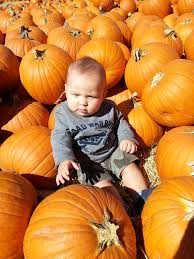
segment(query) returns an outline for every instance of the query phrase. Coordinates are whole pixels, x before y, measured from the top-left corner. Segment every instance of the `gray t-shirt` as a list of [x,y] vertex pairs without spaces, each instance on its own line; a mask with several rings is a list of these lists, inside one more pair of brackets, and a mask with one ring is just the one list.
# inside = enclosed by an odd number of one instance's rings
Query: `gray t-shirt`
[[123,140],[131,140],[138,144],[137,140],[134,139],[134,135],[128,123],[124,118],[122,114],[111,100],[105,100],[98,111],[91,116],[80,116],[74,113],[68,108],[67,101],[65,101],[59,104],[55,112],[55,126],[51,133],[51,142],[55,164],[58,166],[63,160],[78,160],[83,156],[87,156],[91,160],[100,163],[109,157],[118,146],[119,143]]

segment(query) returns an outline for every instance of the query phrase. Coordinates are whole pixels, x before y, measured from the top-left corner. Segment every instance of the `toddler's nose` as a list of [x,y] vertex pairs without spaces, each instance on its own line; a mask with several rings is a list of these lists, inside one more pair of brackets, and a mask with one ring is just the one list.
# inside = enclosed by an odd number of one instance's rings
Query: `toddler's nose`
[[80,97],[80,105],[85,106],[87,106],[87,98],[85,97]]

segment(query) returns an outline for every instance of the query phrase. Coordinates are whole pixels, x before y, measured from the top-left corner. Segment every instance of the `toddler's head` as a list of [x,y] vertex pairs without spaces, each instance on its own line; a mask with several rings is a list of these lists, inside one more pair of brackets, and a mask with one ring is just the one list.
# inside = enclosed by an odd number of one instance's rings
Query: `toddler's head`
[[95,60],[89,57],[85,57],[71,63],[68,69],[67,77],[67,81],[65,87],[66,96],[69,109],[77,114],[81,116],[89,116],[97,112],[99,109],[106,96],[107,91],[106,86],[106,76],[105,71],[102,65]]

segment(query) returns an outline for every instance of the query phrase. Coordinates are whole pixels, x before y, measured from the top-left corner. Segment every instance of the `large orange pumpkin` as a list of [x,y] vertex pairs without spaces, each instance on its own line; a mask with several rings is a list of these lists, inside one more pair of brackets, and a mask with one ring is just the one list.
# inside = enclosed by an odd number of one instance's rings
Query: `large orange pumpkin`
[[139,0],[138,3],[138,9],[139,11],[149,15],[150,14],[156,15],[162,18],[166,16],[172,12],[171,5],[171,4],[170,0]]
[[171,47],[166,44],[157,42],[153,42],[151,43],[145,44],[140,48],[133,48],[131,52],[131,56],[129,59],[125,69],[125,82],[127,86],[132,93],[137,92],[139,96],[141,96],[143,89],[148,81],[153,77],[155,73],[161,69],[164,65],[173,60],[179,58],[179,56],[175,50]]
[[25,129],[22,129],[16,133],[7,138],[2,144],[0,148],[0,167],[3,171],[17,173],[23,175],[31,181],[35,185],[39,188],[47,187],[51,186],[51,187],[55,186],[55,180],[56,170],[52,154],[52,151],[50,141],[50,131],[48,128],[40,126],[33,126]]
[[19,82],[19,63],[16,56],[14,54],[10,49],[2,45],[0,45],[0,94],[1,94],[17,86]]
[[15,174],[0,171],[0,227],[1,231],[0,240],[0,258],[23,258],[23,240],[26,229],[28,225],[29,220],[37,202],[36,199],[36,192],[32,185],[27,180],[20,176]]
[[27,128],[31,126],[38,126],[36,125],[47,127],[48,125],[49,113],[47,109],[41,104],[37,102],[31,102],[33,103],[29,104],[19,112],[1,128],[3,130],[9,131],[15,133],[19,131],[19,130],[23,128]]
[[64,86],[66,79],[67,70],[69,65],[72,61],[70,55],[60,48],[56,46],[48,44],[42,44],[30,50],[22,59],[19,70],[20,72],[20,78],[23,85],[29,94],[37,101],[44,104],[53,104],[58,98],[64,90]]
[[156,164],[157,170],[161,180],[172,177],[177,176],[194,176],[194,126],[183,126],[181,127],[177,127],[170,130],[162,137],[157,146],[156,155]]
[[177,10],[179,15],[186,13],[189,13],[193,11],[194,7],[194,1],[192,0],[178,0],[177,3]]
[[97,187],[80,185],[76,184],[61,189],[45,198],[38,206],[34,212],[25,235],[24,242],[24,253],[26,259],[38,259],[42,258],[53,259],[62,258],[81,259],[85,258],[96,259],[136,259],[136,242],[135,233],[132,224],[121,203],[109,193]]
[[145,110],[152,119],[159,124],[170,127],[182,126],[187,125],[193,125],[194,123],[194,62],[189,60],[178,59],[170,62],[159,71],[154,76],[147,84],[144,88],[142,94],[142,103]]
[[122,77],[124,73],[126,62],[124,56],[124,55],[121,49],[117,44],[117,43],[111,40],[103,39],[100,39],[96,40],[91,40],[83,45],[77,54],[76,59],[86,56],[92,57],[93,58],[103,65],[106,73],[107,85],[108,88],[110,88],[117,84]]
[[153,259],[157,258],[172,259],[189,259],[193,258],[194,252],[194,239],[193,235],[194,231],[193,217],[194,197],[194,178],[190,176],[185,177],[179,177],[167,180],[158,186],[149,197],[143,209],[142,216],[143,233],[145,248],[148,258]]

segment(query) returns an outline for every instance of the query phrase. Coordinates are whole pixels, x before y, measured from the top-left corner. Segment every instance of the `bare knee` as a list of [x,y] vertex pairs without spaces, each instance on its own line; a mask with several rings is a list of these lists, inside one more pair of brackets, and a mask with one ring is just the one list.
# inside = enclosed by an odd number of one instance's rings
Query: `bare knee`
[[112,181],[109,179],[105,180],[103,180],[96,183],[94,186],[101,188],[108,187],[109,186],[113,186]]

